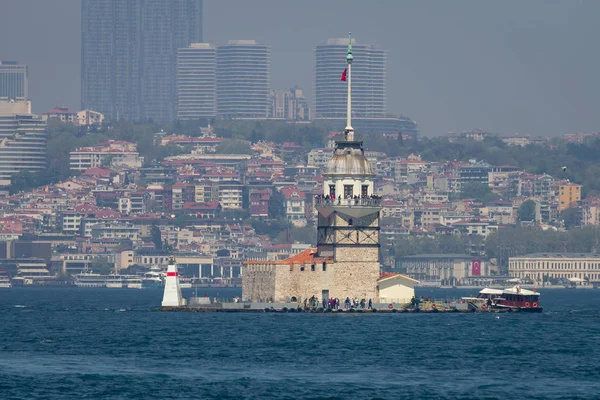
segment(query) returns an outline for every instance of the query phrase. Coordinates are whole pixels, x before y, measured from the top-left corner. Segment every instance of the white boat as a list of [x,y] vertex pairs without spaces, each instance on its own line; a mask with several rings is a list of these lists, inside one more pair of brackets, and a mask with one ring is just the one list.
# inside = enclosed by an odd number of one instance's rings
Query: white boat
[[142,288],[142,281],[141,277],[133,275],[118,275],[114,274],[110,275],[103,275],[85,271],[75,275],[75,285],[79,287],[90,288],[127,288],[138,289]]
[[142,286],[145,288],[149,288],[162,287],[164,284],[164,274],[160,267],[152,267],[150,271],[144,274],[142,281]]
[[461,297],[462,301],[467,303],[479,310],[489,309],[528,312],[542,312],[543,308],[540,305],[539,299],[540,295],[535,288],[533,291],[521,288],[518,284],[513,287],[502,289],[485,288],[479,292],[478,297]]
[[10,279],[7,272],[5,271],[0,271],[0,288],[11,288],[12,286]]
[[566,282],[564,283],[564,287],[568,289],[595,289],[594,285],[587,280],[581,278],[571,277],[573,278],[568,278]]
[[123,282],[126,287],[130,289],[141,289],[142,287],[142,278],[138,276],[132,275],[127,275],[123,276]]
[[106,287],[106,275],[103,275],[95,273],[85,271],[81,273],[74,276],[74,282],[77,287],[92,288]]
[[188,289],[192,288],[192,279],[190,278],[180,277],[179,281],[179,285],[181,289]]

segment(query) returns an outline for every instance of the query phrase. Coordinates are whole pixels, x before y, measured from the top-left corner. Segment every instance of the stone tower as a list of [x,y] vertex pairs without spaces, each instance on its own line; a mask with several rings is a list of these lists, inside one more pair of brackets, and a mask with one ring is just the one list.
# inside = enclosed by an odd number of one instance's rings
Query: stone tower
[[354,139],[354,131],[351,125],[351,71],[353,58],[351,41],[349,39],[346,76],[348,88],[347,125],[344,132],[345,136],[343,140],[337,141],[333,157],[328,163],[324,175],[324,190],[323,197],[317,199],[318,221],[318,235],[317,239],[318,255],[322,257],[332,257],[334,263],[333,286],[336,293],[331,293],[333,297],[359,296],[375,299],[377,282],[380,270],[379,258],[380,200],[374,196],[374,172],[364,153],[363,143]]

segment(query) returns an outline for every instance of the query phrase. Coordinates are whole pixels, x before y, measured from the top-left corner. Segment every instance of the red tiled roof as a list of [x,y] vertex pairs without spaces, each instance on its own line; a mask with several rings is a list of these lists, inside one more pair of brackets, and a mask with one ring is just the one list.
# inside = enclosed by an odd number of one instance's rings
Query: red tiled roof
[[400,275],[399,273],[387,272],[382,272],[379,277],[378,280],[386,279],[395,276]]
[[287,199],[291,199],[296,198],[302,200],[302,199],[306,199],[306,195],[301,191],[298,189],[294,187],[291,187],[283,189],[282,188],[281,192],[284,196]]

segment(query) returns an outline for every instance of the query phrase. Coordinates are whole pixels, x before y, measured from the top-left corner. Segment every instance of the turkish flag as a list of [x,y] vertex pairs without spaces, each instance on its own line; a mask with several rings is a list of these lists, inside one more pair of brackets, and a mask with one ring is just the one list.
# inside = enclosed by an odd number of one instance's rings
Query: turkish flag
[[347,79],[346,80],[347,74],[347,69],[344,69],[344,70],[341,77],[341,81],[346,81]]
[[481,276],[481,260],[472,260],[472,271],[471,275],[474,276]]

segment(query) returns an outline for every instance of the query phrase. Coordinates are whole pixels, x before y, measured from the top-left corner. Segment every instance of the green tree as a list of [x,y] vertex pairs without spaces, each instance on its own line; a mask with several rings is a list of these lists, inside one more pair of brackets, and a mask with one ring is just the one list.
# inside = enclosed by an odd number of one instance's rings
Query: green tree
[[252,151],[250,147],[250,143],[248,141],[236,139],[225,139],[216,147],[216,152],[222,154],[252,154]]
[[270,197],[269,204],[269,218],[280,218],[285,216],[285,196],[279,191],[273,190]]
[[561,218],[564,222],[564,227],[567,229],[571,229],[580,225],[580,210],[575,207],[571,207],[561,212]]
[[484,183],[469,182],[462,186],[460,194],[460,198],[464,199],[468,198],[472,198],[476,199],[485,203],[491,201],[496,200],[500,197],[491,191],[488,185]]
[[161,232],[159,228],[156,224],[153,224],[151,228],[151,240],[154,244],[156,250],[161,250],[162,248],[162,237]]
[[114,268],[114,264],[110,262],[109,262],[107,257],[102,256],[95,259],[90,263],[90,267],[93,272],[98,273],[105,275],[110,274]]
[[284,217],[279,219],[271,219],[267,220],[257,219],[251,219],[251,225],[255,230],[257,234],[262,235],[268,235],[271,239],[275,238],[282,232],[288,229],[290,225],[288,221]]
[[532,200],[527,200],[521,204],[518,210],[518,219],[520,222],[525,221],[535,221],[536,215],[536,202]]

